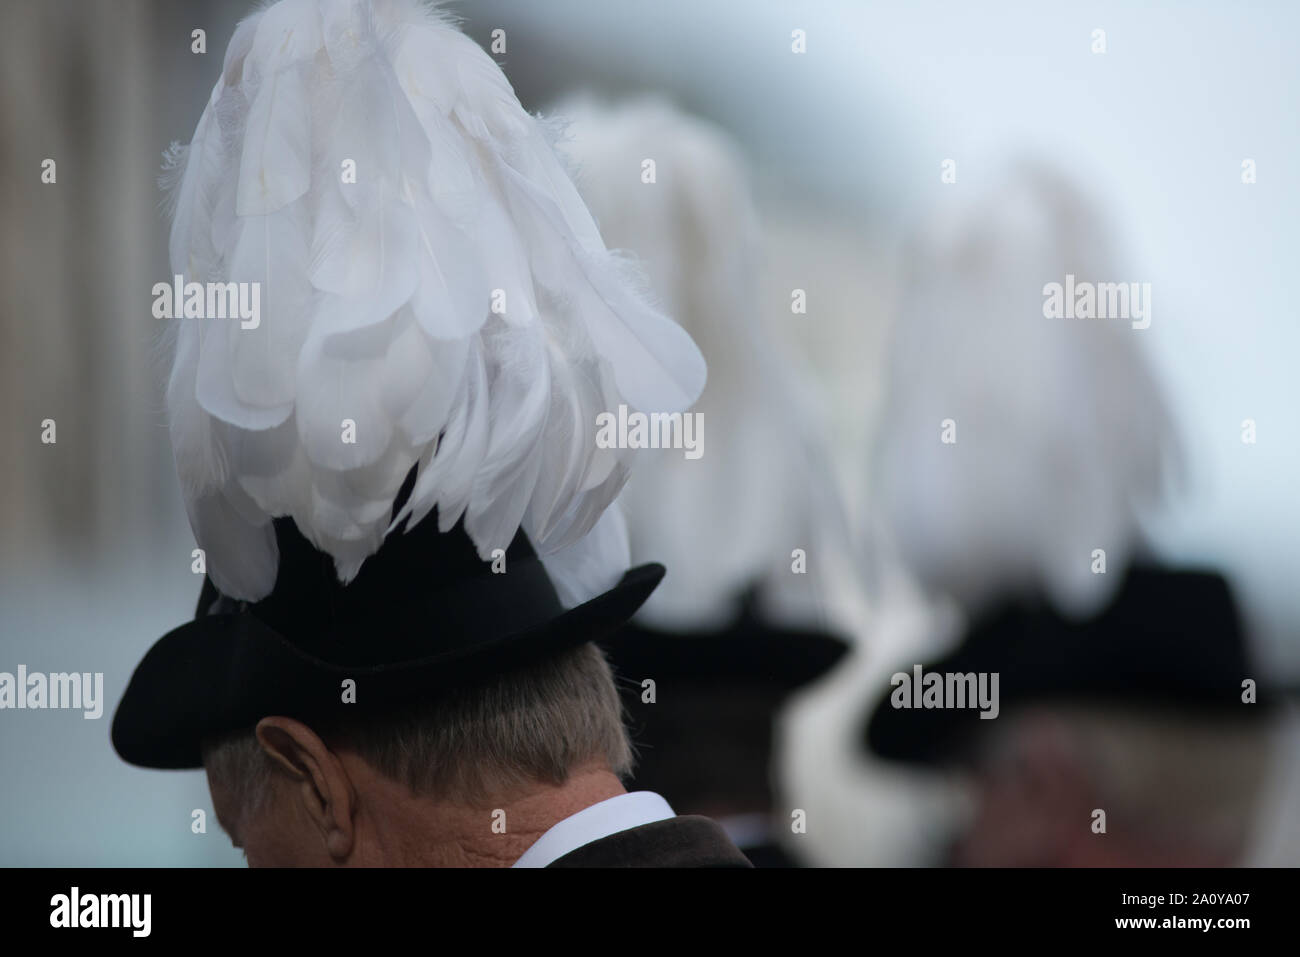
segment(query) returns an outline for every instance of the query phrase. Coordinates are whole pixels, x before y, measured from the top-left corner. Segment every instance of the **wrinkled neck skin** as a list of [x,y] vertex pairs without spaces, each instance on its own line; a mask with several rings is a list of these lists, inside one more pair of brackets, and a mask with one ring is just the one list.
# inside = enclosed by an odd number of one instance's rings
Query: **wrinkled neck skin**
[[410,793],[405,785],[382,776],[352,754],[335,755],[338,767],[312,781],[277,772],[269,799],[256,811],[235,806],[233,791],[208,775],[217,816],[237,847],[242,847],[249,866],[376,867],[509,867],[553,825],[587,807],[626,792],[617,776],[601,763],[577,767],[562,785],[537,784],[513,794],[499,795],[475,805],[436,801]]

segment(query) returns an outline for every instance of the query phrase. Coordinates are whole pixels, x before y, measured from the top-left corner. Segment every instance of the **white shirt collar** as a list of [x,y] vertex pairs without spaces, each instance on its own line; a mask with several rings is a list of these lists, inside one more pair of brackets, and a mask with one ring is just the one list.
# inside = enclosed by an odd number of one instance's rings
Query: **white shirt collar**
[[519,868],[544,868],[567,853],[592,842],[622,831],[674,817],[675,813],[663,797],[654,792],[641,791],[621,794],[590,806],[558,822],[545,832],[512,866]]

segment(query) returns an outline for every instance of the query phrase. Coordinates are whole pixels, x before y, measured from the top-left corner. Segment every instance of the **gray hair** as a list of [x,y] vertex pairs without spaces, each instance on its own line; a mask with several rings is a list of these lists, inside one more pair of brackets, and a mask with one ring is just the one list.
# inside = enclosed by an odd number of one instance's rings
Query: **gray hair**
[[[405,784],[414,794],[442,801],[481,805],[492,797],[534,784],[562,785],[572,770],[593,760],[605,763],[613,773],[625,778],[631,771],[632,755],[612,670],[601,648],[589,643],[471,685],[451,689],[442,695],[376,714],[361,714],[342,723],[308,722],[332,748],[349,748],[383,775]],[[232,787],[241,805],[256,811],[267,798],[276,764],[260,745],[251,727],[204,741],[203,763],[211,775]]]

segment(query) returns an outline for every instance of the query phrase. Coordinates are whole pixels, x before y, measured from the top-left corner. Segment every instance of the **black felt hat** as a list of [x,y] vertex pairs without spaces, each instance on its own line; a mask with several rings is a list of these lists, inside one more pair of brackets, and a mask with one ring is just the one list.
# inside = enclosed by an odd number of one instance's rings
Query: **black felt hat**
[[[273,592],[255,604],[230,601],[205,580],[195,620],[164,635],[139,663],[114,716],[111,739],[120,757],[135,765],[158,768],[201,768],[200,744],[204,737],[252,726],[267,714],[306,719],[380,710],[457,685],[480,680],[583,642],[601,639],[622,626],[644,602],[664,575],[663,566],[649,563],[629,570],[614,588],[574,608],[564,609],[540,559],[521,530],[505,554],[505,573],[493,573],[491,563],[482,561],[460,524],[440,535],[435,512],[409,532],[394,531],[348,586],[338,583],[332,558],[312,547],[289,518],[274,521],[281,562]],[[343,680],[355,681],[355,702],[343,703]]]
[[830,672],[848,650],[848,644],[838,636],[821,630],[792,628],[772,624],[756,612],[753,598],[745,597],[739,614],[723,629],[708,631],[669,631],[633,623],[601,643],[623,675],[651,675],[672,681],[680,680],[721,687],[744,684],[769,686],[782,697]]
[[[1079,622],[1061,617],[1046,602],[1016,601],[1001,605],[972,623],[962,643],[946,657],[922,666],[923,674],[999,674],[999,714],[1036,702],[1086,702],[1216,715],[1247,720],[1264,716],[1282,692],[1267,686],[1250,661],[1228,582],[1214,572],[1135,567],[1128,572],[1116,596],[1100,614]],[[980,719],[978,708],[894,708],[892,686],[875,706],[864,728],[864,745],[877,756],[902,761],[938,764],[959,752],[963,745],[997,725],[997,720]],[[1257,704],[1243,703],[1243,680],[1254,679],[1258,687]]]

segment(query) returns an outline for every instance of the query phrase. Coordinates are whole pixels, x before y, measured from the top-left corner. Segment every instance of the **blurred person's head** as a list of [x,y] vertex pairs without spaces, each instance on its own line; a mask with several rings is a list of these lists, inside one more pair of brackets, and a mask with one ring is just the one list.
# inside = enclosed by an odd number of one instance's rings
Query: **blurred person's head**
[[1259,722],[1206,717],[1187,713],[1062,702],[1046,703],[1007,715],[980,745],[965,755],[973,791],[973,813],[952,846],[949,863],[964,866],[1232,866],[1245,853],[1268,764],[1268,737]]
[[835,634],[777,627],[758,616],[752,593],[742,601],[742,614],[727,628],[714,631],[660,631],[634,622],[604,642],[619,675],[637,759],[634,786],[663,794],[679,812],[713,817],[757,866],[788,866],[798,861],[780,842],[778,803],[772,781],[774,725],[782,708],[793,695],[818,681],[840,662],[849,647]]
[[969,785],[973,803],[969,820],[957,822],[949,863],[995,866],[1208,866],[1238,863],[1245,857],[1272,760],[1270,734],[1281,693],[1258,679],[1226,580],[1214,573],[1138,566],[1124,574],[1114,598],[1100,613],[1080,619],[1064,616],[1042,598],[1006,601],[971,621],[962,640],[946,656],[896,672],[865,727],[865,742],[874,757],[954,772]]
[[[774,845],[772,775],[773,721],[787,697],[831,668],[847,649],[846,641],[826,629],[835,568],[853,561],[829,462],[824,416],[761,306],[761,223],[749,185],[749,160],[724,129],[656,97],[605,105],[582,95],[558,104],[568,130],[561,146],[575,164],[577,185],[609,244],[636,253],[669,309],[698,343],[709,364],[709,381],[698,404],[699,418],[724,425],[709,434],[708,454],[647,456],[619,498],[627,518],[632,558],[652,555],[673,570],[630,626],[608,644],[613,664],[628,681],[625,698],[638,753],[637,786],[661,793],[680,811],[714,816],[757,865],[789,860]],[[813,565],[791,574],[797,552],[817,556]]]

